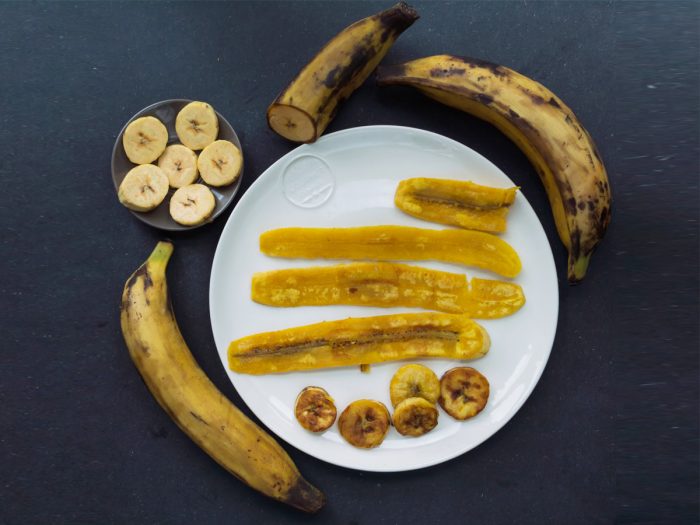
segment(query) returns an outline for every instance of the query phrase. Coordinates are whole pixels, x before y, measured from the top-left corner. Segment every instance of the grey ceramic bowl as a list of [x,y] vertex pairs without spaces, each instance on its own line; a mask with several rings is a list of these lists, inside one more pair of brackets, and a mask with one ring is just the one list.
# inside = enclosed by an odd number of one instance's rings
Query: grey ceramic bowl
[[[157,118],[166,126],[169,135],[168,144],[179,143],[175,128],[175,120],[179,111],[192,100],[183,99],[174,99],[157,102],[143,109],[134,115],[124,126],[118,136],[113,149],[111,166],[114,185],[117,191],[127,172],[136,166],[127,157],[122,144],[124,131],[130,122],[138,118],[146,116],[152,116]],[[243,166],[238,178],[232,185],[221,187],[215,187],[209,186],[216,199],[216,207],[211,217],[204,223],[194,226],[183,226],[174,221],[169,214],[169,206],[170,198],[175,190],[170,188],[164,201],[156,208],[148,212],[129,211],[140,220],[149,225],[163,230],[174,231],[190,230],[211,222],[223,212],[233,200],[240,186],[243,174]],[[219,133],[217,139],[228,140],[234,144],[243,152],[240,142],[235,132],[227,120],[217,111],[217,115],[219,123]],[[200,176],[197,182],[204,184]]]

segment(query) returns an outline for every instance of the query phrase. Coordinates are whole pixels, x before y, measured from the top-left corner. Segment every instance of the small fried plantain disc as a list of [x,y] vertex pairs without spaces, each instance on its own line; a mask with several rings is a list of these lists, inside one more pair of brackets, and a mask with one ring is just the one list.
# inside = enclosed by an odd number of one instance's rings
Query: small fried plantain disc
[[390,397],[392,405],[395,407],[402,401],[408,398],[415,397],[420,397],[425,399],[432,404],[436,403],[440,393],[440,383],[435,373],[429,368],[425,366],[417,364],[410,364],[402,366],[398,369],[392,378],[390,384]]
[[373,448],[379,446],[387,434],[390,424],[390,418],[389,413],[385,405],[378,401],[362,399],[352,402],[341,414],[338,421],[339,430],[344,439],[354,446],[360,448]]
[[490,389],[488,380],[475,369],[468,367],[456,367],[445,372],[440,381],[440,396],[438,401],[440,405],[449,415],[458,420],[465,420],[473,417],[483,410],[487,403]]
[[403,435],[417,437],[425,434],[435,428],[438,422],[438,410],[434,405],[425,399],[418,397],[412,397],[402,401],[396,406],[392,420],[395,427],[398,432]]
[[295,416],[301,426],[310,431],[315,432],[321,432],[332,426],[336,419],[337,411],[333,400],[323,388],[310,386],[303,389],[298,396],[295,403]]

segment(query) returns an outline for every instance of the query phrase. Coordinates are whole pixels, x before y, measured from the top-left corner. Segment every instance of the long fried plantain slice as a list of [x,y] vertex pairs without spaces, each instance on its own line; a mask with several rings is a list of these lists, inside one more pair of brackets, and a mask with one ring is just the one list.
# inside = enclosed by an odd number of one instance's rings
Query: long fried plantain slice
[[263,374],[377,363],[389,361],[420,358],[471,359],[483,356],[489,350],[490,340],[487,332],[478,324],[466,316],[440,313],[417,313],[346,319],[319,323],[283,330],[252,335],[231,342],[228,350],[229,368],[236,372],[250,374]]
[[414,307],[451,313],[466,313],[473,318],[496,318],[514,314],[526,301],[521,287],[514,283],[495,280],[473,278],[469,284],[465,275],[402,264],[381,262],[359,262],[331,266],[287,269],[256,273],[252,277],[251,297],[253,301],[270,306],[281,307],[340,305],[383,307]]
[[385,405],[378,401],[362,399],[352,402],[341,414],[338,421],[339,432],[348,443],[359,448],[373,448],[379,446],[387,434],[390,424],[390,418],[389,413]]
[[471,229],[497,233],[505,231],[508,211],[516,196],[517,187],[503,189],[479,185],[469,181],[463,181],[427,178],[413,178],[400,181],[395,194],[395,203],[398,208],[410,215],[424,220]]
[[275,257],[304,258],[345,259],[357,260],[370,259],[386,261],[391,260],[437,260],[482,268],[510,278],[517,276],[521,269],[521,262],[517,253],[507,242],[492,234],[470,230],[438,230],[399,226],[386,225],[378,226],[339,228],[284,228],[267,231],[260,236],[260,248],[263,253]]
[[462,313],[467,289],[465,275],[433,270],[404,264],[360,262],[333,266],[278,270],[253,274],[252,282],[252,300],[259,303],[274,306],[346,305],[390,307],[415,307],[452,313]]

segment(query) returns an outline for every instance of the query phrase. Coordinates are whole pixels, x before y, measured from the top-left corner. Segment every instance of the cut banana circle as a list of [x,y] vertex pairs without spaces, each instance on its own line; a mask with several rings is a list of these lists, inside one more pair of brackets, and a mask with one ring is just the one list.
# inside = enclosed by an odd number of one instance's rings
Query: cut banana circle
[[324,389],[319,387],[310,386],[303,389],[297,398],[295,405],[295,417],[304,428],[312,432],[321,432],[331,427],[335,421],[337,412],[333,399],[329,395]]
[[170,214],[173,219],[181,225],[190,226],[200,224],[210,217],[215,209],[216,203],[214,196],[211,191],[207,186],[200,184],[192,184],[178,189],[172,196],[170,202]]
[[240,173],[242,165],[242,156],[240,150],[232,143],[225,140],[217,140],[205,148],[198,157],[198,169],[203,180],[208,184],[215,186],[224,186],[233,183],[238,177]]
[[374,448],[381,444],[388,431],[390,424],[389,413],[385,405],[378,401],[362,399],[351,403],[341,414],[338,421],[339,433],[352,445],[359,448]]
[[193,150],[201,150],[216,140],[219,129],[218,119],[216,113],[210,105],[204,102],[195,101],[186,105],[177,115],[175,124],[176,132],[180,140],[184,145]]
[[118,195],[119,201],[125,206],[135,211],[143,212],[152,210],[158,206],[165,198],[167,194],[169,185],[168,178],[160,168],[151,164],[144,164],[131,169],[127,174],[119,186]]
[[130,123],[125,130],[123,136],[123,144],[125,152],[130,161],[136,164],[148,164],[156,160],[164,152],[168,139],[168,133],[164,124],[154,117],[149,116],[139,118]]
[[394,412],[392,420],[395,427],[398,432],[403,435],[417,437],[425,434],[435,428],[438,422],[438,411],[435,405],[425,399],[418,397],[412,397],[404,400],[397,405]]
[[190,149],[180,144],[174,144],[167,147],[158,160],[158,166],[164,171],[168,178],[171,187],[178,188],[192,184],[196,181],[198,175],[197,160],[197,155]]
[[435,373],[429,368],[425,366],[417,364],[408,364],[399,368],[392,378],[390,384],[390,397],[392,405],[395,407],[404,400],[408,398],[418,397],[426,399],[431,405],[436,403],[440,393],[440,383]]
[[490,390],[489,381],[480,373],[471,367],[457,367],[445,372],[440,381],[440,391],[439,404],[449,415],[458,420],[466,420],[476,415],[483,410],[487,403]]

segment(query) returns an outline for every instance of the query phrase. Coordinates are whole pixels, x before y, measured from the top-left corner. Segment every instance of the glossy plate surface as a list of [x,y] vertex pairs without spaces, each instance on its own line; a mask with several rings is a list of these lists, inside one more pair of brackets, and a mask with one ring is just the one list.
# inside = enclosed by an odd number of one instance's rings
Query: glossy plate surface
[[[222,363],[228,371],[226,350],[230,341],[250,334],[336,319],[413,311],[406,308],[372,308],[347,306],[276,308],[259,305],[250,300],[250,281],[254,272],[285,268],[335,264],[331,261],[273,259],[259,252],[259,234],[269,229],[290,226],[336,227],[393,224],[439,229],[445,227],[403,215],[393,204],[394,190],[401,179],[420,176],[460,179],[501,187],[515,184],[490,162],[464,145],[427,131],[393,126],[373,126],[345,130],[322,137],[316,144],[300,146],[280,159],[262,174],[239,201],[221,235],[213,263],[210,285],[210,311],[214,337]],[[369,375],[354,367],[262,376],[251,376],[227,372],[235,388],[257,417],[280,438],[316,458],[341,466],[368,471],[403,471],[434,465],[463,454],[486,440],[514,416],[537,384],[548,359],[556,330],[558,310],[558,287],[552,253],[541,224],[524,196],[519,193],[508,217],[508,231],[502,236],[520,253],[524,271],[514,280],[522,285],[528,303],[514,316],[496,320],[479,320],[492,337],[492,347],[486,357],[465,363],[443,360],[422,360],[439,375],[459,364],[475,367],[489,379],[492,394],[484,411],[467,422],[456,422],[441,409],[437,428],[421,438],[403,437],[392,428],[380,448],[369,450],[356,449],[343,440],[335,425],[319,436],[306,431],[296,421],[293,414],[294,399],[305,386],[323,386],[335,400],[339,414],[351,401],[363,398],[377,399],[390,408],[389,381],[402,362],[372,365]],[[468,277],[499,278],[486,272],[449,264],[405,261],[441,270],[466,273]]]

